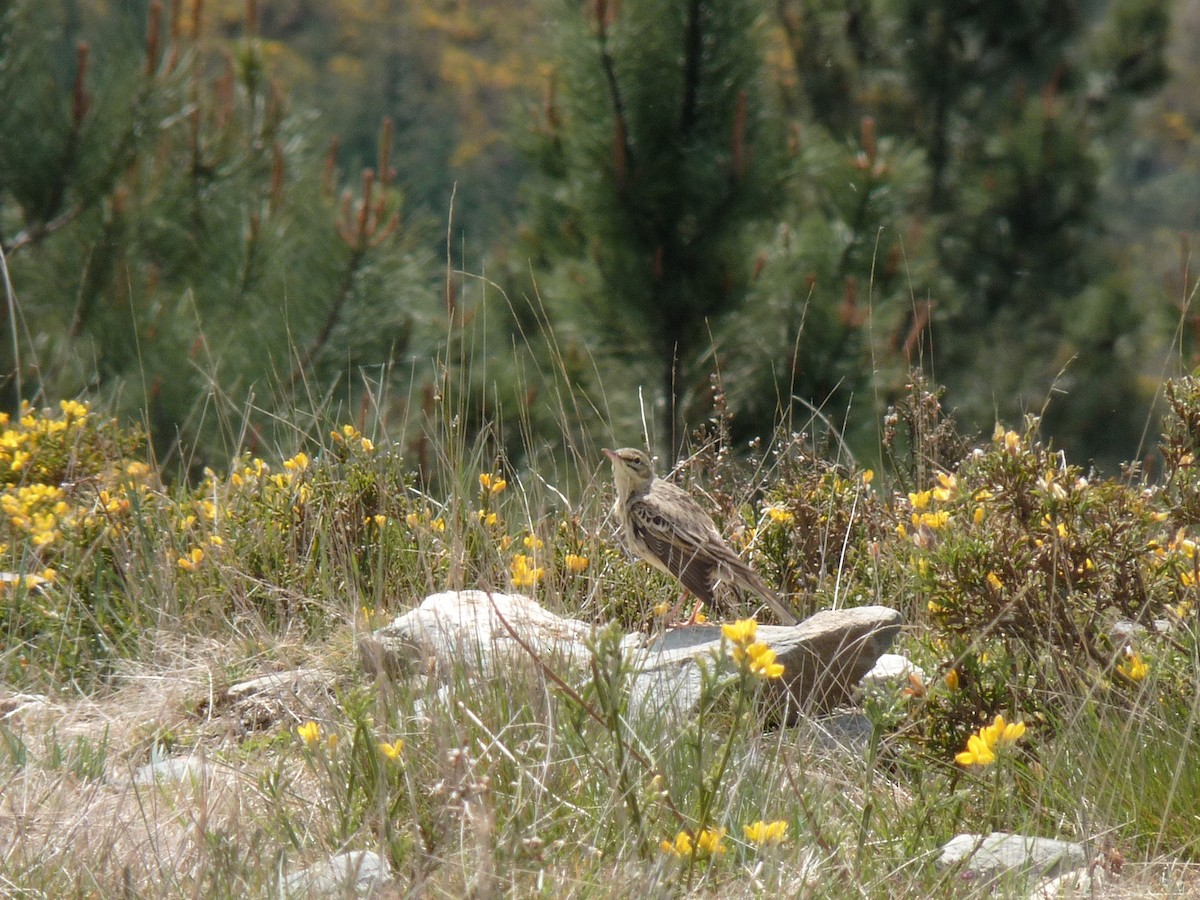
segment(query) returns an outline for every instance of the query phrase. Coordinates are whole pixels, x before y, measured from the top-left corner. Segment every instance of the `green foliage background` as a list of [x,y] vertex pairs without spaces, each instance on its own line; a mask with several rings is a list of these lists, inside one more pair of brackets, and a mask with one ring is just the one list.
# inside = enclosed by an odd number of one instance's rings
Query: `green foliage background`
[[323,420],[335,409],[395,422],[421,453],[421,433],[438,404],[454,403],[467,432],[489,431],[511,457],[563,461],[605,442],[648,443],[674,455],[711,415],[727,416],[736,445],[784,427],[839,435],[864,460],[881,454],[880,417],[917,364],[948,388],[945,401],[972,430],[1031,411],[1074,460],[1108,466],[1140,456],[1162,377],[1194,363],[1187,232],[1195,229],[1195,99],[1183,89],[1200,28],[1184,5],[1158,0],[964,7],[959,4],[782,2],[770,11],[738,2],[462,4],[434,0],[377,9],[355,1],[260,10],[229,2],[119,5],[17,0],[0,17],[0,231],[16,294],[5,353],[6,397],[92,395],[145,425],[156,450],[194,473],[245,448],[293,438],[276,414],[298,404]]

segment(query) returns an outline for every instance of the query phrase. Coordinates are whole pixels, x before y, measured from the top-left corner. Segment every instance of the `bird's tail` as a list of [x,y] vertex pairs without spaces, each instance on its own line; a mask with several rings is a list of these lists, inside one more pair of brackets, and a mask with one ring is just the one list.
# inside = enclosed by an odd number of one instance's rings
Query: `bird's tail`
[[722,560],[720,566],[721,573],[734,588],[749,591],[761,597],[773,611],[781,623],[787,625],[797,624],[799,620],[775,591],[770,588],[754,570],[740,559],[731,555],[729,559]]

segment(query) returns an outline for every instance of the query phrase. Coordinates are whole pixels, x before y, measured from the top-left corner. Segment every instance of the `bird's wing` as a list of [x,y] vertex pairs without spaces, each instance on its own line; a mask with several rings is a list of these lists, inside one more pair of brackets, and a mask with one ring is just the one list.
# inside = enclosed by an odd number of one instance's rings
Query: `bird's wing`
[[711,525],[705,515],[700,521],[689,515],[679,515],[679,508],[665,509],[651,494],[630,502],[628,509],[630,526],[636,539],[652,553],[665,569],[681,581],[685,587],[699,598],[711,604],[712,600],[713,584],[716,578],[716,561],[707,550],[711,540],[706,525]]

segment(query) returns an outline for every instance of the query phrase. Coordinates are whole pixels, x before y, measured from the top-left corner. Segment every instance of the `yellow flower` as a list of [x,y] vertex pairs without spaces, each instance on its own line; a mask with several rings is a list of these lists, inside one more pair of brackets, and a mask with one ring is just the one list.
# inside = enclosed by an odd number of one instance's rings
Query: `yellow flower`
[[937,530],[945,526],[949,520],[950,514],[946,511],[940,511],[938,512],[930,512],[914,513],[912,516],[912,524],[918,527],[926,527],[930,529]]
[[660,843],[661,850],[666,853],[681,857],[691,857],[693,850],[693,845],[691,837],[686,831],[682,831],[677,834],[674,841],[664,840]]
[[499,475],[482,473],[479,476],[480,487],[484,493],[498,494],[505,490],[507,486],[506,480]]
[[496,513],[480,509],[477,513],[479,519],[482,524],[487,527],[494,527],[499,521]]
[[959,689],[960,685],[960,677],[957,669],[952,669],[946,674],[945,679],[946,683],[950,689],[955,691]]
[[753,643],[756,635],[757,624],[754,619],[743,619],[721,626],[723,636],[737,647],[744,649]]
[[310,458],[303,452],[299,452],[293,457],[284,461],[283,465],[286,470],[291,471],[302,471],[308,467],[310,463]]
[[932,491],[933,499],[940,502],[944,502],[952,498],[957,491],[957,481],[955,476],[951,474],[939,473],[937,477],[940,486]]
[[580,573],[587,569],[590,560],[585,556],[573,554],[567,554],[564,561],[568,570],[575,573]]
[[777,820],[769,823],[759,820],[753,824],[743,826],[744,835],[749,842],[761,846],[780,843],[787,838],[788,822],[783,820]]
[[365,525],[373,522],[376,527],[381,528],[387,523],[387,516],[382,514],[376,514],[376,515],[368,517],[364,520]]
[[405,522],[409,528],[416,528],[420,521],[420,517],[415,513],[410,513],[405,516]]
[[920,492],[907,494],[908,499],[913,509],[918,511],[926,508],[929,504],[933,494],[932,489]]
[[400,757],[405,741],[401,738],[397,738],[393,743],[383,742],[378,743],[378,748],[389,760],[396,760]]
[[204,558],[204,552],[202,548],[196,547],[191,550],[186,557],[180,557],[177,561],[178,567],[186,571],[193,571],[200,565]]
[[972,517],[974,524],[978,525],[982,523],[985,514],[984,509],[981,505],[975,509]]
[[318,724],[310,720],[296,728],[296,732],[306,745],[311,746],[317,742],[320,738],[320,728]]
[[957,754],[955,758],[958,763],[965,766],[986,766],[995,761],[995,748],[1014,743],[1024,735],[1026,728],[1024,722],[1007,723],[1002,715],[997,714],[991,725],[981,727],[978,732],[969,737],[967,749]]
[[870,469],[866,469],[862,474],[862,482],[864,485],[868,485],[872,483],[874,476],[874,472]]
[[657,604],[653,607],[653,614],[657,617],[664,617],[670,613],[672,606],[670,603],[664,601]]
[[519,588],[526,588],[534,586],[544,576],[544,568],[533,566],[530,557],[524,554],[517,554],[513,559],[511,565],[512,586]]
[[761,643],[755,643],[746,648],[745,654],[750,660],[750,671],[760,678],[769,679],[780,678],[784,672],[784,665],[775,662],[776,653],[766,645]]
[[714,829],[705,827],[695,838],[696,853],[703,853],[711,856],[722,854],[727,850],[723,845],[723,840],[726,833],[726,828]]
[[773,523],[788,523],[794,521],[794,515],[791,511],[779,506],[768,506],[764,511]]
[[69,419],[72,418],[81,419],[86,417],[88,413],[88,406],[82,403],[71,400],[62,400],[59,405],[63,415]]
[[996,573],[993,571],[988,573],[986,579],[988,584],[993,590],[1000,591],[1003,587],[1003,582]]
[[528,550],[535,551],[543,548],[544,542],[535,535],[529,534],[523,540],[523,544]]
[[979,765],[984,766],[988,765],[995,761],[995,755],[992,749],[979,734],[972,734],[968,739],[967,749],[956,754],[955,760],[959,764],[965,766]]
[[1149,668],[1139,653],[1126,649],[1127,661],[1117,666],[1116,671],[1123,677],[1130,681],[1135,682],[1145,679],[1149,672]]

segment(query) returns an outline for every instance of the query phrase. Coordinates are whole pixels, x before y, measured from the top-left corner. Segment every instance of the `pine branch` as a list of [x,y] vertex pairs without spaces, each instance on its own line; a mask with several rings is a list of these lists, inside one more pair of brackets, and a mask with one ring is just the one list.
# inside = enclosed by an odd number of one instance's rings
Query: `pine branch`
[[634,157],[630,138],[625,105],[616,75],[614,61],[608,39],[608,8],[606,0],[597,0],[596,8],[601,67],[607,84],[615,120],[616,170],[618,177],[618,186],[623,188],[625,175],[634,168]]
[[702,37],[701,24],[701,0],[689,0],[685,38],[685,77],[680,119],[680,131],[684,142],[688,139],[697,119],[697,110],[699,99],[699,86],[701,71]]

